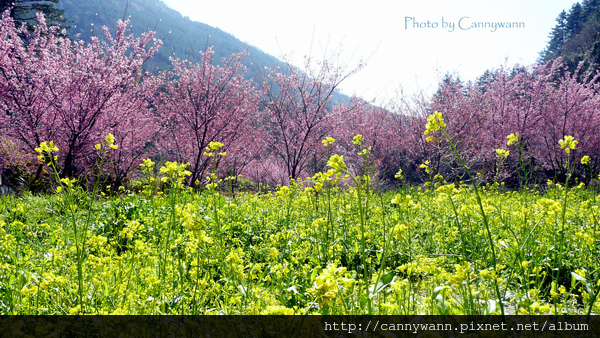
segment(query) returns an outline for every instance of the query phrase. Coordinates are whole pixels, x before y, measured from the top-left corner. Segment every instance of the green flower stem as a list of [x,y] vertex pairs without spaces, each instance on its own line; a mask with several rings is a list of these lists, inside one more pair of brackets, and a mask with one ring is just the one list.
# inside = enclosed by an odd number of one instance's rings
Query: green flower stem
[[[488,237],[490,248],[492,255],[492,263],[496,272],[497,266],[497,261],[494,244],[489,225],[486,213],[485,213],[481,199],[479,189],[472,176],[468,167],[460,155],[450,137],[446,132],[444,128],[440,129],[448,141],[451,146],[454,153],[456,155],[467,174],[473,185],[476,195],[476,199],[479,206],[480,211],[482,215],[484,224]],[[497,278],[493,278],[494,286],[497,298],[500,305],[501,312],[503,317],[505,316],[504,307],[501,296],[498,284]]]

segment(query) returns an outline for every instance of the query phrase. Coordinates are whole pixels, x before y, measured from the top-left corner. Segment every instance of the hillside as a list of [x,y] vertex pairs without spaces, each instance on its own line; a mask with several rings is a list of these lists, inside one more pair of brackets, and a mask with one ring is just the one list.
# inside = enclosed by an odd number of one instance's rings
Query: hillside
[[[199,50],[204,50],[211,45],[215,48],[215,59],[220,62],[222,58],[240,50],[246,50],[249,54],[245,61],[254,65],[271,67],[281,61],[219,29],[199,22],[193,21],[170,8],[160,0],[130,0],[127,7],[127,0],[61,0],[57,6],[65,11],[64,17],[73,22],[72,27],[67,33],[71,36],[79,35],[86,42],[92,34],[101,35],[101,27],[105,25],[112,28],[118,20],[127,17],[131,19],[131,32],[137,36],[147,30],[155,30],[158,38],[163,39],[163,45],[148,65],[151,70],[156,67],[163,69],[169,66],[169,57],[174,56],[184,59],[189,58],[194,60]],[[249,67],[252,73],[256,67]]]
[[546,48],[540,54],[540,62],[546,62],[562,56],[570,70],[574,70],[577,66],[579,62],[584,61],[584,67],[591,70],[600,70],[600,0],[585,0],[580,3],[575,3],[568,12],[562,11],[556,19],[557,24],[552,30],[549,36],[550,39]]
[[[146,65],[147,69],[151,71],[156,69],[161,70],[170,67],[169,57],[174,56],[182,59],[199,60],[197,56],[199,51],[204,50],[209,46],[214,46],[214,60],[219,63],[232,54],[244,49],[248,54],[244,61],[249,71],[247,76],[252,77],[266,66],[271,68],[275,65],[284,63],[277,58],[264,52],[257,48],[239,40],[234,36],[219,29],[203,23],[191,20],[168,6],[160,0],[130,0],[127,6],[127,0],[61,0],[55,7],[65,10],[64,17],[72,22],[67,34],[74,37],[78,35],[85,41],[89,41],[91,35],[102,36],[101,28],[103,25],[112,28],[119,19],[127,18],[131,20],[131,33],[137,36],[148,30],[153,30],[157,33],[156,37],[163,41],[163,45],[154,56]],[[337,90],[334,94],[334,102],[347,102],[350,98]]]

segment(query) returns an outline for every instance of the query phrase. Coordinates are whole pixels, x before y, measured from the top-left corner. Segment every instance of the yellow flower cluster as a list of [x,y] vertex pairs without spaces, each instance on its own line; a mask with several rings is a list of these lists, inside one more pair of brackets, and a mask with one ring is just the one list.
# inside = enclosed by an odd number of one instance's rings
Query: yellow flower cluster
[[335,143],[335,139],[332,137],[326,137],[326,139],[322,140],[323,146],[326,147],[334,144]]
[[559,140],[559,143],[561,147],[562,150],[563,148],[568,155],[572,149],[574,150],[578,144],[578,141],[574,140],[573,136],[568,135],[564,137],[564,139]]
[[589,164],[590,160],[590,157],[587,155],[586,155],[581,158],[581,164],[585,165]]
[[185,178],[186,177],[191,175],[191,172],[185,169],[191,164],[189,162],[187,163],[178,164],[177,162],[171,162],[167,161],[164,166],[160,167],[160,173],[166,174],[169,177],[164,177],[161,179],[164,183],[170,178],[177,181],[175,182],[180,186]]
[[[106,137],[105,138],[105,142],[108,147],[112,149],[118,149],[118,145],[114,144],[115,140],[114,134],[113,136],[112,133],[108,133]],[[99,150],[102,148],[102,144],[96,144],[95,147],[98,151]]]
[[372,149],[372,148],[370,145],[368,148],[365,148],[357,154],[360,156],[365,156],[369,155]]
[[402,169],[399,169],[397,173],[396,173],[394,177],[397,179],[401,179],[400,180],[404,179],[403,173]]
[[344,162],[343,155],[339,156],[341,155],[333,154],[330,158],[327,163],[327,165],[335,170],[335,172],[340,172],[345,171],[347,167],[345,163]]
[[179,175],[186,176],[192,175],[189,171],[185,170],[189,164],[190,163],[180,164],[176,163],[178,162],[171,162],[167,161],[164,166],[160,168],[160,172],[168,175],[174,177]]
[[56,152],[59,150],[53,143],[53,141],[48,141],[50,142],[41,142],[39,147],[34,149],[36,150],[35,151],[39,153],[47,153]]
[[454,183],[450,184],[441,185],[438,189],[437,187],[436,191],[440,194],[443,194],[451,196],[459,192]]
[[343,277],[346,271],[346,267],[337,267],[336,264],[329,264],[321,273],[320,275],[316,277],[313,287],[308,289],[307,291],[318,299],[320,307],[325,303],[329,303],[339,295],[340,287],[349,288],[355,283],[354,279]]
[[[75,183],[77,182],[77,179],[73,178],[74,179],[65,178],[61,178],[60,181],[62,183],[61,186],[58,186],[56,189],[57,193],[61,193],[64,191],[63,188],[62,184],[63,184],[67,187],[67,191],[73,191],[75,187]],[[73,206],[71,206],[76,208],[76,205]]]
[[507,136],[508,141],[507,144],[508,146],[516,144],[519,142],[519,133],[513,133]]
[[115,138],[111,133],[108,133],[105,139],[108,146],[112,149],[117,149],[118,147],[119,146],[114,144]]
[[420,167],[421,169],[425,169],[425,170],[427,174],[431,174],[432,173],[432,169],[430,167],[430,161],[428,160],[426,160],[425,163],[421,164]]
[[[431,115],[427,118],[426,130],[423,134],[428,135],[433,132],[446,128],[446,126],[442,113],[436,111]],[[426,140],[428,142],[435,141],[438,139],[437,138],[433,136],[429,136]]]
[[[214,157],[217,149],[224,147],[224,144],[219,142],[211,141],[207,147],[207,151],[206,151],[202,154],[207,157]],[[221,152],[217,154],[220,156],[226,156],[226,152]]]
[[149,158],[145,159],[144,159],[140,166],[143,172],[151,173],[154,169],[155,162],[154,162]]
[[126,222],[126,226],[119,232],[119,236],[122,238],[132,239],[136,233],[137,233],[145,228],[143,224],[142,224],[136,220],[131,220],[133,221],[128,221]]
[[57,158],[56,156],[52,157],[51,158],[51,153],[54,152],[58,152],[59,149],[53,144],[53,140],[48,142],[41,142],[39,147],[35,148],[36,153],[37,152],[41,154],[37,157],[40,162],[47,163],[49,166],[51,163],[51,159],[53,158],[56,162]]
[[461,283],[466,282],[476,277],[475,273],[472,271],[471,266],[469,262],[466,261],[462,264],[455,264],[454,266],[456,270],[455,274],[450,275],[448,279],[448,283],[452,285],[463,284]]
[[401,240],[405,238],[405,235],[407,231],[410,227],[410,224],[408,223],[399,223],[395,225],[392,231],[392,232],[397,240]]
[[510,152],[509,150],[503,149],[496,149],[496,152],[499,158],[504,159],[505,159],[509,156]]

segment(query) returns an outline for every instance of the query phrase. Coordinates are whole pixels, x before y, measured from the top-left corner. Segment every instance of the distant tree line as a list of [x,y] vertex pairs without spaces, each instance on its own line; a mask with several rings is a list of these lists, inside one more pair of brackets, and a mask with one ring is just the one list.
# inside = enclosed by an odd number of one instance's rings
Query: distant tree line
[[[443,113],[448,127],[447,131],[469,167],[481,173],[480,180],[488,182],[502,180],[516,185],[539,183],[548,178],[564,178],[566,161],[579,162],[584,155],[590,156],[587,164],[576,164],[576,176],[588,181],[596,177],[600,166],[600,114],[599,75],[577,66],[574,71],[562,57],[532,66],[519,66],[488,71],[472,85],[452,76],[444,77],[434,97],[400,98],[384,107],[377,107],[357,98],[337,103],[333,96],[341,82],[361,69],[362,63],[352,67],[334,64],[333,59],[316,60],[307,57],[302,72],[288,62],[281,67],[265,68],[251,76],[243,61],[249,55],[241,50],[219,60],[212,46],[200,52],[196,62],[172,57],[169,68],[159,72],[147,72],[144,67],[158,52],[162,43],[150,29],[136,37],[130,31],[130,21],[119,21],[113,31],[106,27],[97,27],[104,37],[92,36],[87,40],[73,40],[59,35],[59,26],[49,26],[40,14],[32,32],[25,26],[20,26],[7,10],[0,21],[0,170],[13,181],[42,182],[47,176],[35,150],[42,142],[53,141],[57,147],[55,164],[62,177],[91,176],[100,155],[96,147],[110,133],[115,136],[115,148],[106,158],[104,179],[114,187],[126,183],[137,175],[140,162],[149,157],[159,161],[189,162],[192,174],[186,183],[191,186],[207,182],[207,173],[216,168],[221,175],[243,176],[269,184],[287,183],[290,178],[301,179],[323,170],[331,153],[342,154],[351,170],[362,171],[364,162],[352,140],[358,133],[363,136],[362,146],[369,147],[372,174],[389,183],[399,183],[396,174],[401,168],[405,180],[416,183],[433,180],[439,173],[449,180],[462,179],[464,174],[445,141],[428,142],[423,132],[427,117],[435,110]],[[573,135],[581,144],[568,158],[557,144],[566,135]],[[213,159],[205,155],[207,146],[213,141],[223,143],[223,155]],[[337,140],[325,149],[320,142],[331,136]],[[507,136],[512,134],[518,141],[507,145]],[[503,156],[499,158],[497,149],[509,150]]]
[[568,12],[562,11],[556,19],[557,23],[550,33],[548,45],[540,54],[540,62],[546,62],[561,57],[570,71],[574,71],[578,66],[580,62],[583,62],[582,68],[594,71],[600,69],[600,0],[585,0],[580,3],[575,3]]
[[25,24],[30,32],[32,32],[35,25],[38,23],[36,15],[37,11],[43,13],[48,24],[53,25],[59,25],[63,28],[71,28],[67,24],[69,21],[64,18],[64,10],[54,7],[60,0],[0,0],[0,13],[4,13],[6,10],[10,10],[10,15],[18,26]]

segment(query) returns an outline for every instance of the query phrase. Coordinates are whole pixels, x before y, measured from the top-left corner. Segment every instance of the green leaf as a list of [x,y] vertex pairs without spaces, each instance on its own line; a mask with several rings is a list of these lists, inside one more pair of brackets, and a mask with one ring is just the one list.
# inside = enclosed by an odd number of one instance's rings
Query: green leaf
[[574,272],[571,272],[573,278],[579,281],[585,282],[588,280],[585,277],[581,276]]
[[487,310],[487,314],[489,315],[493,315],[495,313],[496,307],[496,301],[491,299],[489,299],[487,303],[488,303]]
[[109,289],[105,279],[102,279],[103,291],[103,297],[106,298],[107,298],[109,293]]
[[435,303],[438,310],[440,314],[446,314],[446,309],[447,311],[445,304],[444,299],[442,294],[438,294],[435,298]]
[[448,286],[442,286],[444,285],[440,286],[439,286],[434,289],[432,295],[432,299],[436,299],[438,295],[439,295],[441,291],[448,288]]
[[440,293],[445,289],[450,288],[447,286],[442,286],[444,285],[440,286],[439,286],[434,289],[432,294],[432,298],[435,302],[435,304],[440,314],[446,314],[447,310],[447,308],[445,304],[443,294]]
[[573,290],[576,286],[578,280],[579,281],[583,283],[584,285],[587,281],[588,280],[584,277],[574,272],[571,272],[572,278],[571,283],[571,287]]
[[320,269],[316,268],[314,269],[313,270],[313,271],[311,275],[311,283],[315,281],[317,275],[319,270]]
[[270,266],[267,266],[265,270],[261,275],[259,279],[260,280],[264,279],[270,272]]
[[394,280],[395,276],[395,273],[396,272],[392,271],[382,276],[378,281],[375,290],[375,292],[370,296],[373,297],[376,295],[386,287]]

